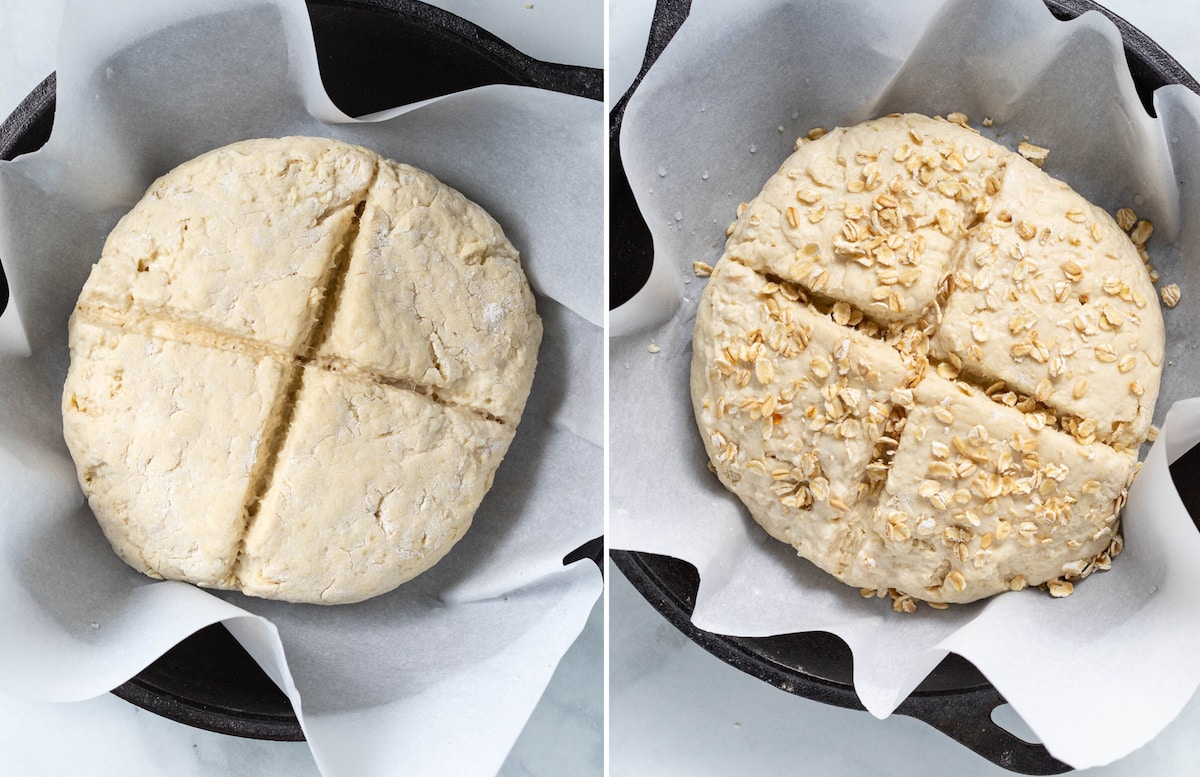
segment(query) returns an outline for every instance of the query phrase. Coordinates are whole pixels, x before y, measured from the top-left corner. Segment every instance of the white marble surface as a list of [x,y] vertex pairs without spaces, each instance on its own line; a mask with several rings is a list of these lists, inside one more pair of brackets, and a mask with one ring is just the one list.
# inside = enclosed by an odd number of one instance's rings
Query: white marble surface
[[[69,774],[133,777],[226,777],[231,774],[270,777],[315,777],[319,773],[305,744],[254,741],[202,731],[161,718],[110,695],[79,703],[65,704],[31,702],[0,694],[0,774],[16,777],[45,777]],[[564,659],[500,773],[504,777],[548,777],[601,774],[603,755],[603,607],[598,601],[583,632]],[[603,6],[600,0],[434,0],[434,4],[460,14],[503,37],[528,54],[544,60],[595,67],[603,66]],[[57,31],[62,13],[62,0],[0,0],[0,118],[7,115],[54,68]]]
[[[692,643],[660,616],[613,567],[609,577],[610,645],[609,725],[610,777],[752,774],[765,775],[801,774],[906,777],[1010,775],[921,722],[897,715],[880,722],[868,714],[820,704],[779,690],[733,668]],[[1194,75],[1200,75],[1200,4],[1192,0],[1107,0],[1106,5],[1156,41]],[[1101,777],[1196,774],[1200,765],[1200,696],[1158,738],[1126,758],[1102,768],[1077,773]],[[640,67],[653,0],[610,0],[610,95],[621,96]],[[1025,728],[1017,718],[1012,730]]]

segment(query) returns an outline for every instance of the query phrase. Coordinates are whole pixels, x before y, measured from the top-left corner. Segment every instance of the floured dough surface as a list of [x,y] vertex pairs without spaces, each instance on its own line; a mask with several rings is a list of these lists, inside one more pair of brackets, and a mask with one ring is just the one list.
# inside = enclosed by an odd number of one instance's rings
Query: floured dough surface
[[224,587],[238,553],[242,522],[242,502],[251,485],[265,430],[271,421],[274,399],[283,389],[285,367],[276,360],[159,338],[113,326],[76,319],[71,332],[72,366],[64,408],[70,445],[83,487],[116,551],[131,566],[158,577],[191,580],[201,585]]
[[[364,213],[326,339],[319,350],[320,359],[376,374],[390,380],[427,386],[449,403],[474,408],[515,425],[519,420],[530,388],[536,351],[526,345],[540,336],[541,326],[515,250],[489,215],[457,192],[417,169],[389,162],[381,166]],[[412,342],[428,343],[425,348],[412,348]],[[404,208],[391,207],[394,202],[404,202]]]
[[157,181],[110,235],[83,292],[88,306],[106,305],[123,314],[143,314],[243,337],[290,352],[301,346],[317,317],[331,265],[379,164],[373,152],[342,144],[337,149],[321,138],[290,138],[286,144],[270,139],[249,140],[188,161]]
[[130,565],[148,575],[298,602],[345,603],[384,593],[437,563],[465,533],[514,434],[532,382],[542,326],[515,250],[485,211],[423,171],[387,160],[365,149],[317,137],[244,141],[203,155],[164,175],[114,229],[80,296],[70,327],[71,364],[63,396],[64,433],[90,504],[114,549]]
[[1070,592],[1071,582],[1107,565],[1119,547],[1118,518],[1158,393],[1164,347],[1163,320],[1146,270],[1133,244],[1108,215],[1016,154],[960,125],[908,113],[834,131],[800,146],[741,213],[699,304],[690,387],[696,416],[713,468],[768,532],[849,585],[892,594],[895,601],[968,602],[1006,590],[1048,583],[1056,596]]

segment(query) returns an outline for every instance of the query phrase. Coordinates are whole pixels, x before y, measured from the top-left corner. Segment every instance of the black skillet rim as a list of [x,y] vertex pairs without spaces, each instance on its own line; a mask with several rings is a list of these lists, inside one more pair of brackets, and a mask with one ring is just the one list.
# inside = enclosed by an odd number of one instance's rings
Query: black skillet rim
[[[219,623],[193,634],[112,693],[140,707],[177,722],[205,730],[249,738],[280,741],[304,741],[304,734],[286,696],[279,690]],[[415,0],[306,0],[318,44],[319,66],[332,98],[347,114],[360,115],[400,104],[388,94],[359,90],[338,94],[335,80],[339,63],[321,48],[323,34],[348,16],[402,26],[406,32],[430,37],[469,52],[473,71],[457,80],[454,73],[438,73],[430,81],[445,88],[439,94],[488,83],[525,85],[601,101],[603,94],[603,71],[592,68],[547,63],[528,56],[475,24],[446,11]],[[0,125],[0,159],[7,160],[39,149],[50,136],[55,108],[56,75],[52,72]],[[206,687],[203,679],[192,675],[198,665],[215,677],[234,677],[238,693],[249,710],[231,706],[222,699],[221,688]],[[601,564],[601,539],[595,539],[565,557],[564,565],[585,557]],[[0,270],[0,311],[8,302],[8,285]],[[422,94],[408,102],[436,95]]]
[[[847,675],[852,664],[846,644],[827,631],[746,639],[699,630],[691,622],[698,582],[695,566],[678,559],[644,552],[612,550],[609,557],[640,593],[669,622],[701,647],[734,667],[787,692],[832,705],[857,710],[864,709]],[[1060,774],[1071,768],[1051,756],[1044,746],[1023,741],[991,721],[991,712],[1006,700],[968,661],[951,654],[895,711],[926,722],[987,759],[1007,769],[1025,774]],[[1043,0],[1056,19],[1073,19],[1088,11],[1099,11],[1113,22],[1122,36],[1128,65],[1142,103],[1153,116],[1153,90],[1168,84],[1180,84],[1200,94],[1200,85],[1176,60],[1129,22],[1090,0]],[[637,78],[610,114],[610,173],[613,188],[628,187],[621,164],[618,141],[624,107],[654,61],[686,18],[692,0],[658,0],[650,35],[646,59]],[[610,260],[610,288],[622,289],[619,304],[630,298],[630,282],[620,274],[630,272],[630,263],[652,261],[652,248],[611,230],[643,231],[639,213],[613,212],[609,237],[615,253]],[[844,663],[842,678],[824,676],[776,661],[770,654],[788,640],[804,640],[806,650]],[[956,687],[945,680],[948,674],[966,675],[969,680]],[[615,254],[618,250],[632,254],[632,262],[622,262]],[[635,293],[648,274],[648,266],[642,266],[643,278],[632,287]],[[1193,464],[1198,458],[1190,453],[1186,458]],[[1176,466],[1187,466],[1182,458]]]

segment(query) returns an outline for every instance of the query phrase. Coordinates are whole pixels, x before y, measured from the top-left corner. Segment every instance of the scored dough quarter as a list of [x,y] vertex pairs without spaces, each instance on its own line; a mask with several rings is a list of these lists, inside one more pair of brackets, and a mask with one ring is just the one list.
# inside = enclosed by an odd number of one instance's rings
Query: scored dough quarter
[[[515,425],[519,421],[531,384],[536,351],[527,344],[540,336],[540,323],[515,250],[497,225],[482,209],[421,171],[405,165],[387,164],[380,167],[349,261],[328,335],[319,349],[319,357],[352,370],[364,370],[391,380],[427,386],[447,402],[473,408]],[[428,343],[424,348],[412,348],[413,342]],[[404,202],[404,208],[390,207],[394,202]]]
[[1157,398],[1164,352],[1162,311],[1138,252],[1111,217],[1016,154],[965,127],[907,113],[835,130],[800,146],[741,213],[700,300],[694,332],[691,393],[698,426],[715,473],[767,531],[846,584],[903,598],[959,604],[1028,585],[1051,583],[1052,594],[1069,593],[1070,583],[1106,566],[1120,546],[1117,522]]
[[64,434],[95,517],[121,559],[145,574],[290,601],[333,604],[358,601],[390,590],[438,562],[465,533],[512,439],[530,391],[542,329],[517,253],[487,212],[428,174],[355,146],[319,137],[245,140],[186,162],[155,182],[146,195],[115,227],[79,298],[70,326],[71,363],[63,395]]
[[207,586],[223,586],[237,556],[242,522],[242,503],[251,484],[262,444],[262,430],[271,423],[274,399],[285,386],[284,366],[276,360],[145,335],[139,332],[76,318],[71,329],[72,366],[63,408],[67,434],[82,486],[119,556],[136,569]]
[[103,254],[85,285],[84,300],[89,309],[105,307],[124,317],[136,315],[192,324],[204,329],[249,339],[288,353],[301,346],[315,322],[332,257],[338,251],[379,164],[373,152],[340,143],[335,151],[327,140],[312,138],[289,138],[285,144],[273,139],[248,140],[186,162],[156,181],[135,208],[125,215],[106,241]]
[[287,438],[279,452],[271,484],[244,539],[244,549],[233,571],[245,593],[269,598],[302,599],[319,590],[322,601],[338,601],[386,592],[429,567],[451,548],[469,526],[463,518],[475,512],[512,437],[511,428],[459,408],[441,406],[411,392],[395,390],[371,381],[356,381],[317,367],[307,367]]

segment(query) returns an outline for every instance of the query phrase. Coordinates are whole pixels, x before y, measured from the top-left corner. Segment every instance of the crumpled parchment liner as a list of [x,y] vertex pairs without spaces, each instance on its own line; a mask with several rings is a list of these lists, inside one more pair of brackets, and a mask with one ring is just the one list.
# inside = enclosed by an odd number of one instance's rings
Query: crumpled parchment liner
[[853,648],[855,689],[872,714],[886,717],[950,650],[970,659],[1008,699],[1056,757],[1079,768],[1110,762],[1147,742],[1173,719],[1200,683],[1194,648],[1200,635],[1200,537],[1171,485],[1166,466],[1200,436],[1200,404],[1184,401],[1171,413],[1124,510],[1126,549],[1108,573],[1093,575],[1062,601],[1033,589],[939,612],[922,606],[915,617],[892,612],[888,600],[864,599],[769,537],[705,468],[706,456],[692,415],[688,385],[694,312],[704,281],[693,276],[692,261],[716,262],[738,203],[752,199],[808,129],[850,124],[891,112],[968,113],[977,128],[986,116],[996,123],[984,132],[1014,148],[1023,137],[1052,150],[1044,168],[1111,212],[1128,205],[1157,225],[1150,252],[1166,283],[1180,283],[1184,301],[1165,312],[1168,358],[1156,421],[1162,426],[1167,409],[1200,386],[1200,365],[1195,358],[1197,263],[1200,98],[1179,86],[1155,94],[1156,120],[1138,102],[1116,28],[1099,13],[1060,23],[1036,0],[983,3],[932,2],[746,3],[695,0],[690,16],[629,103],[622,130],[622,153],[630,183],[655,240],[655,266],[647,288],[611,314],[610,547],[670,555],[696,564],[701,580],[692,622],[706,630],[745,637],[823,629],[838,635]]
[[[52,139],[42,151],[0,166],[0,255],[13,295],[0,327],[0,618],[0,689],[33,699],[72,700],[96,696],[124,682],[180,640],[202,627],[222,620],[292,699],[319,767],[325,775],[493,774],[499,769],[567,648],[579,634],[602,587],[591,562],[562,566],[563,556],[602,531],[602,106],[591,101],[521,87],[487,87],[358,123],[339,113],[320,86],[307,11],[300,0],[198,2],[135,0],[98,4],[68,2],[59,49],[57,108]],[[336,607],[282,604],[147,579],[124,566],[109,549],[79,491],[62,437],[59,404],[67,363],[66,324],[74,300],[112,225],[159,174],[203,151],[244,137],[321,134],[359,143],[432,172],[490,210],[520,250],[546,327],[537,375],[523,423],[470,532],[438,566],[395,592],[361,604]]]

